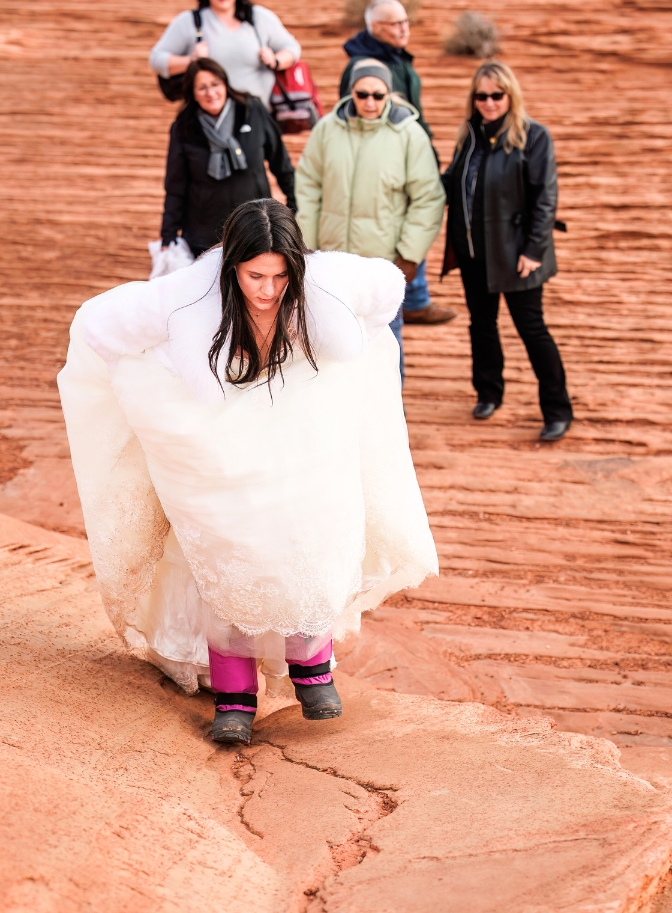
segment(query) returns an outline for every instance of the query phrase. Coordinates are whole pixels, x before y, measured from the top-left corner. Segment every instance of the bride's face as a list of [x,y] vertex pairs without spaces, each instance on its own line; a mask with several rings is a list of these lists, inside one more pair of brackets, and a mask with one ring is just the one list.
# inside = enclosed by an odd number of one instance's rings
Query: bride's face
[[248,306],[258,312],[269,310],[279,305],[288,283],[288,272],[286,259],[284,255],[273,253],[265,253],[251,260],[242,262],[236,266],[236,271],[239,285]]

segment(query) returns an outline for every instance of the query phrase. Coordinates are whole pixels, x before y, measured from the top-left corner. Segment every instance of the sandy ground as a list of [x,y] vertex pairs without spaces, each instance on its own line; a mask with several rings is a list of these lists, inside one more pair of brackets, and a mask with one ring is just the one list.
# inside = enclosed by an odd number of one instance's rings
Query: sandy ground
[[[530,114],[549,126],[556,142],[560,179],[560,215],[570,232],[556,237],[560,274],[547,285],[546,314],[563,354],[577,419],[566,441],[542,447],[534,377],[506,312],[501,317],[507,361],[506,405],[488,423],[473,422],[467,321],[458,276],[437,283],[442,235],[430,256],[433,294],[461,312],[448,327],[405,329],[408,375],[405,397],[413,452],[441,557],[442,576],[367,619],[361,639],[341,647],[341,669],[368,687],[453,701],[482,701],[513,717],[551,716],[561,730],[608,737],[620,747],[624,764],[663,790],[672,785],[672,608],[668,594],[672,488],[670,273],[672,177],[668,112],[671,11],[661,2],[524,2],[501,7],[490,0],[478,6],[502,28],[503,55],[520,76]],[[39,1],[0,9],[1,162],[0,278],[0,512],[76,537],[84,534],[53,377],[65,357],[68,324],[81,301],[117,283],[148,275],[147,242],[158,235],[166,136],[174,109],[162,100],[146,65],[146,51],[181,4]],[[411,42],[425,86],[425,106],[443,162],[449,159],[474,63],[443,57],[439,40],[464,5],[425,2]],[[299,38],[329,108],[345,58],[339,46],[351,31],[329,17],[329,5],[276,1],[270,4]],[[292,138],[287,145],[298,158],[303,140]]]

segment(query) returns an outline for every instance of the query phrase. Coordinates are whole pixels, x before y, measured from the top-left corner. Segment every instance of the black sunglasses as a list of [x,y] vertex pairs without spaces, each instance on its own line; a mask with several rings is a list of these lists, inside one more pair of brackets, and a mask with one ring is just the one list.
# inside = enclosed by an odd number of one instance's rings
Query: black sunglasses
[[494,101],[498,102],[502,100],[506,94],[506,93],[502,91],[498,91],[490,94],[481,92],[474,93],[474,100],[481,102],[486,102],[490,98]]
[[370,97],[377,101],[380,101],[386,98],[387,93],[379,92],[375,92],[355,91],[356,97],[361,100],[365,100]]

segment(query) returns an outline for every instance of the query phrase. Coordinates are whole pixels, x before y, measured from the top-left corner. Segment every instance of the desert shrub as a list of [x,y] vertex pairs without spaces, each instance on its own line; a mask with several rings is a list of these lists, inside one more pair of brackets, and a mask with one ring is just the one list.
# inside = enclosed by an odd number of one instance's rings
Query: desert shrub
[[445,39],[445,51],[452,56],[472,56],[478,58],[488,58],[498,53],[500,49],[498,28],[483,14],[477,12],[465,11],[457,19],[451,32]]
[[[354,27],[364,27],[364,12],[370,0],[345,0],[344,11],[344,22],[348,25]],[[422,0],[401,0],[406,9],[410,20],[413,22],[417,16]]]

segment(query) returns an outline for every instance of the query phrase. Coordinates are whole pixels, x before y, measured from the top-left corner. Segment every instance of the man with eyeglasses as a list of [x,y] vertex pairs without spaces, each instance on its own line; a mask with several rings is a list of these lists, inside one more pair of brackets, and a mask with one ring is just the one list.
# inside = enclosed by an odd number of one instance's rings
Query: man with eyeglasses
[[[423,117],[421,101],[421,80],[413,66],[413,56],[406,50],[410,37],[410,26],[406,10],[399,0],[372,0],[366,8],[364,16],[366,28],[345,43],[344,49],[351,59],[342,76],[340,90],[341,99],[350,94],[352,68],[359,59],[374,58],[387,65],[392,74],[394,92],[404,96],[419,113],[418,122],[431,138],[433,133]],[[416,265],[415,277],[408,283],[403,308],[403,319],[405,323],[425,324],[444,324],[458,315],[453,309],[433,303],[430,298],[426,274],[426,260]]]
[[351,59],[342,76],[339,96],[344,97],[350,94],[350,79],[352,67],[358,58],[375,58],[386,64],[392,73],[393,79],[393,91],[403,95],[416,109],[420,115],[419,122],[431,138],[432,134],[430,127],[424,120],[421,103],[421,81],[413,66],[413,56],[406,50],[410,36],[410,26],[408,16],[402,3],[397,0],[371,0],[364,13],[366,28],[345,43],[344,49]]

